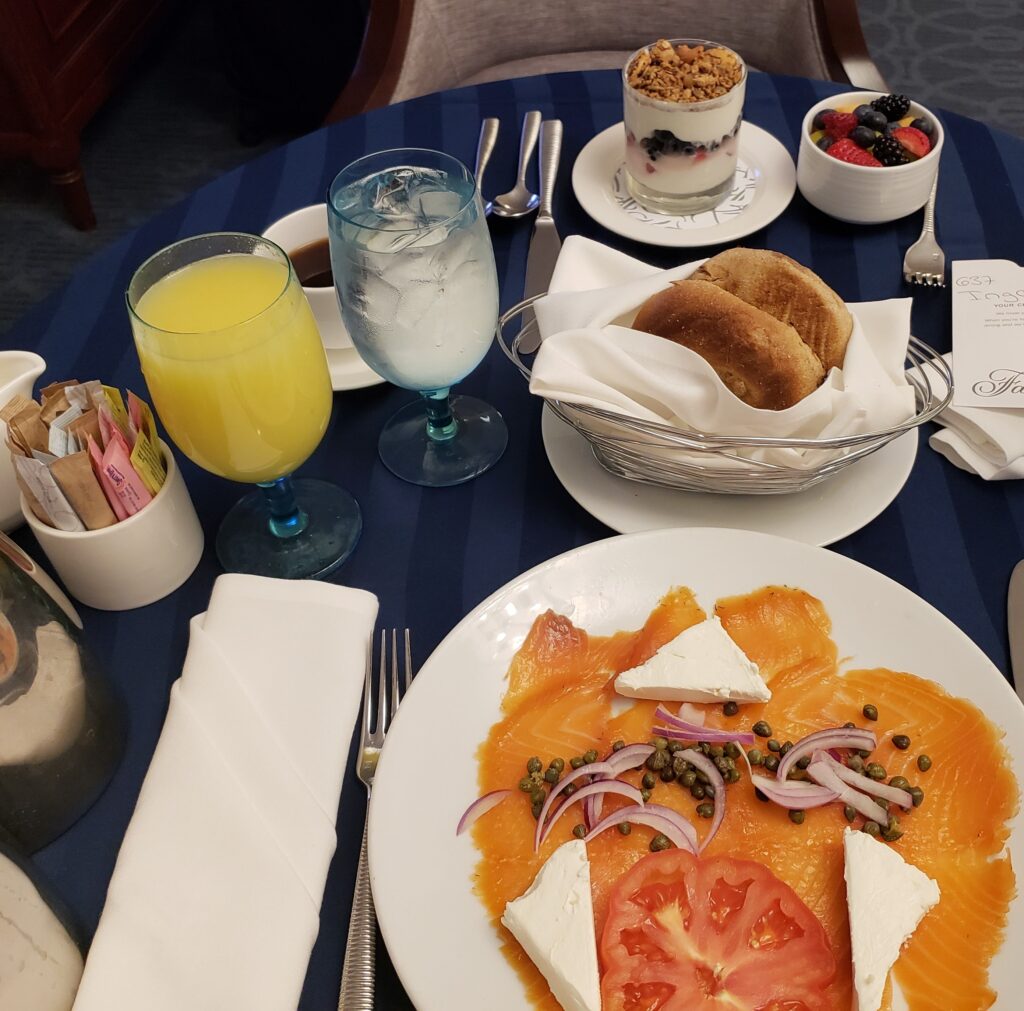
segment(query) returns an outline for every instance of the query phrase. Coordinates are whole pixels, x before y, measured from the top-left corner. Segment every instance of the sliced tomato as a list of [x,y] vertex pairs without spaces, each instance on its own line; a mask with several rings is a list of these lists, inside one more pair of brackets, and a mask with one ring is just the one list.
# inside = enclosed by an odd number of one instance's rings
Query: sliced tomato
[[825,928],[792,889],[759,863],[722,856],[702,860],[682,850],[668,850],[642,858],[617,884],[610,897],[609,912],[600,945],[603,1011],[828,1011],[832,1006],[826,990],[837,969]]

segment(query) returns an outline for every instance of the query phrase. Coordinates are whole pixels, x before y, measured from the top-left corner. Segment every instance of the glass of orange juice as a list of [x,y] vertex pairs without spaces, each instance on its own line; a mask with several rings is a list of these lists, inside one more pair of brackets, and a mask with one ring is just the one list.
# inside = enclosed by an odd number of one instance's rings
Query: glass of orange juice
[[216,542],[218,557],[226,570],[289,578],[321,577],[334,570],[352,551],[361,531],[361,516],[354,498],[335,485],[312,479],[292,480],[290,474],[312,454],[326,431],[332,408],[332,390],[325,352],[309,305],[287,255],[271,240],[242,233],[215,233],[186,238],[152,255],[134,274],[126,296],[135,343],[152,402],[171,439],[197,465],[217,475],[258,486],[231,509],[220,526]]

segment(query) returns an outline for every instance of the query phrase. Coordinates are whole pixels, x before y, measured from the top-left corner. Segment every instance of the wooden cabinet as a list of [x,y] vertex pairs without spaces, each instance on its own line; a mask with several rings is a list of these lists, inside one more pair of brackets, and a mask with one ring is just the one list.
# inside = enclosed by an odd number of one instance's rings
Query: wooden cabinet
[[70,221],[81,230],[94,227],[95,219],[80,162],[80,131],[112,91],[125,68],[169,4],[169,0],[0,0],[0,156],[28,157],[47,174],[61,193]]

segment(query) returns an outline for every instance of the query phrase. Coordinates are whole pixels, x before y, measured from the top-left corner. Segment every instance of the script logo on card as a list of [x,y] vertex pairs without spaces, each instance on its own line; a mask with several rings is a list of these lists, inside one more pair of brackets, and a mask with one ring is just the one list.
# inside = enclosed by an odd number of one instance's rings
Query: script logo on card
[[1024,370],[998,369],[991,371],[987,379],[980,380],[972,385],[972,392],[981,397],[993,397],[1005,394],[1024,394]]

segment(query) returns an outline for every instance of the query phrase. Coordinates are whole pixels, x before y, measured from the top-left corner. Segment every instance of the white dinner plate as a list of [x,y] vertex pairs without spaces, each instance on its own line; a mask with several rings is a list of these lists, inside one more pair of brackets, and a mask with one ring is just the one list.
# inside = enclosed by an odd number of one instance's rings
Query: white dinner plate
[[639,206],[625,188],[624,128],[621,122],[596,135],[582,150],[573,165],[572,182],[577,199],[590,217],[616,234],[648,244],[671,247],[697,247],[729,242],[751,234],[775,220],[788,206],[796,190],[796,170],[792,159],[785,147],[771,133],[745,121],[740,130],[737,169],[733,188],[728,197],[714,209],[694,215],[672,216],[649,211]]
[[354,348],[342,350],[327,348],[326,352],[333,390],[337,392],[365,388],[385,382],[386,380],[373,371],[363,360]]
[[830,544],[866,526],[894,500],[906,482],[916,459],[919,432],[915,429],[829,479],[805,491],[782,495],[741,495],[709,494],[668,489],[629,481],[609,473],[598,463],[587,440],[545,406],[542,419],[542,438],[551,467],[566,491],[587,512],[620,534],[672,527],[716,527],[759,531],[822,546]]
[[[403,985],[419,1011],[523,1011],[527,1006],[519,979],[502,954],[487,912],[473,893],[472,875],[478,856],[470,834],[454,836],[459,816],[478,792],[476,749],[499,716],[507,668],[535,617],[550,606],[594,634],[639,627],[668,587],[685,583],[708,609],[717,598],[776,583],[804,588],[826,604],[839,654],[859,669],[880,666],[926,675],[953,693],[971,700],[1004,730],[1016,777],[1024,782],[1024,708],[986,655],[943,615],[901,585],[867,567],[831,551],[760,533],[714,529],[673,529],[612,537],[571,551],[522,574],[486,600],[458,624],[423,665],[388,734],[375,778],[369,820],[369,863],[374,902],[383,936]],[[1004,944],[991,965],[990,981],[1008,1011],[1024,989],[1024,894],[1011,903]],[[1015,818],[1008,846],[1018,875],[1024,867],[1024,834]]]

